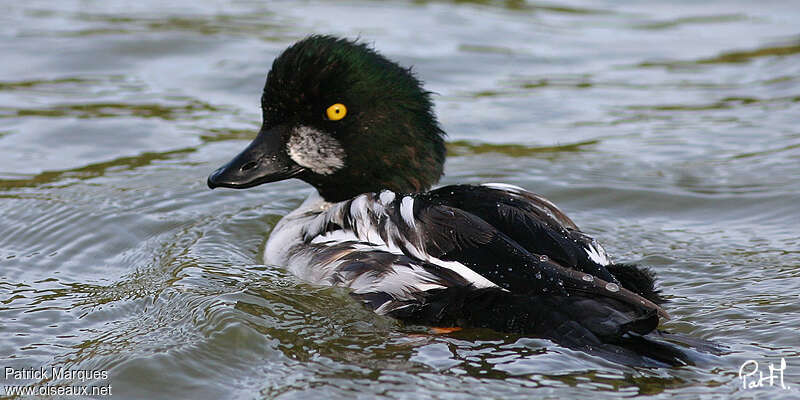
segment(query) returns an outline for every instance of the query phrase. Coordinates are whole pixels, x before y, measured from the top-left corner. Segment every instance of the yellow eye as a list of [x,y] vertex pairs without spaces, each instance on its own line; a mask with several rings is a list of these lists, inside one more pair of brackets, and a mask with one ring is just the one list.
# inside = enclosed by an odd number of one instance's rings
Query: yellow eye
[[329,120],[336,121],[343,119],[347,115],[347,110],[346,106],[340,103],[336,103],[327,108],[326,113]]

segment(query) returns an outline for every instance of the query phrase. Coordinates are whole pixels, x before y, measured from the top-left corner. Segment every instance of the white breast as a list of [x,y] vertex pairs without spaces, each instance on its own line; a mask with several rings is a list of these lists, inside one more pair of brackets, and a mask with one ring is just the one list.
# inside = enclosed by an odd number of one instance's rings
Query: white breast
[[[300,278],[315,284],[347,286],[357,293],[367,290],[376,290],[408,296],[407,290],[412,287],[419,291],[442,287],[435,277],[421,267],[415,267],[408,259],[435,264],[455,272],[476,287],[495,287],[495,284],[459,262],[444,261],[429,255],[419,244],[413,210],[414,199],[410,196],[397,197],[393,192],[383,191],[378,196],[360,195],[351,201],[333,204],[325,202],[315,192],[297,209],[286,216],[276,225],[266,245],[264,257],[267,263],[283,266]],[[397,265],[393,274],[370,274],[358,275],[351,281],[339,281],[344,264],[341,260],[354,252],[367,252],[371,251],[384,252],[406,256],[402,265]],[[356,229],[323,230],[332,222],[343,227],[345,218]],[[400,220],[413,229],[399,229],[391,220]],[[315,255],[326,254],[324,262],[314,262]],[[391,213],[397,214],[400,218],[389,218]]]

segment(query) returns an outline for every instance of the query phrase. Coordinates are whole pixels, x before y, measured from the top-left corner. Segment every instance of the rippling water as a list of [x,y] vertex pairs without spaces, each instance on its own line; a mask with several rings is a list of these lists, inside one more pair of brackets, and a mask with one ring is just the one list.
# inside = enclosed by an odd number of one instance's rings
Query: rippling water
[[[58,367],[106,371],[113,396],[124,398],[484,398],[614,398],[647,395],[662,398],[797,398],[800,388],[800,83],[800,8],[794,1],[614,2],[438,1],[391,2],[115,1],[5,2],[0,20],[0,329],[0,368]],[[500,181],[524,186],[554,200],[586,231],[597,237],[617,260],[643,263],[657,272],[675,318],[663,328],[729,344],[731,352],[706,366],[671,369],[633,369],[555,346],[549,342],[475,329],[439,336],[366,312],[342,290],[305,285],[278,266],[264,265],[260,254],[271,226],[305,197],[310,189],[296,180],[240,191],[206,189],[205,176],[243,148],[260,124],[259,96],[270,61],[290,43],[312,32],[358,36],[403,65],[412,65],[433,92],[442,124],[449,133],[449,158],[443,183]],[[786,360],[785,389],[779,386],[743,389],[737,374],[744,360],[754,359],[763,371]],[[16,380],[3,375],[3,385],[53,386],[82,384],[73,379]]]

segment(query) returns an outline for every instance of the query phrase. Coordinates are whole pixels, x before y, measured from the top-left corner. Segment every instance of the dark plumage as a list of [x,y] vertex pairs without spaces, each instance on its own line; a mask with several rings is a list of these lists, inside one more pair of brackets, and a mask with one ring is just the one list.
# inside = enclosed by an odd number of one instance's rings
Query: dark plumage
[[311,184],[319,193],[277,223],[265,248],[265,262],[282,265],[309,282],[350,288],[353,296],[375,311],[414,324],[480,327],[550,339],[562,345],[587,351],[627,364],[654,366],[687,364],[697,360],[697,354],[671,341],[711,350],[715,347],[703,341],[658,332],[659,321],[670,316],[658,305],[665,301],[655,287],[653,272],[635,265],[610,263],[602,247],[547,199],[517,187],[504,184],[447,186],[426,192],[442,175],[445,154],[444,141],[428,94],[414,75],[361,43],[315,34],[291,46],[275,60],[268,75],[262,96],[263,126],[255,139],[244,151],[208,178],[209,187],[243,188],[294,177]]
[[[342,201],[363,193],[387,189],[402,193],[417,192],[428,188],[441,178],[445,158],[444,133],[440,128],[433,112],[433,106],[428,92],[420,90],[421,83],[409,69],[403,68],[378,54],[366,45],[332,37],[315,35],[290,46],[274,62],[267,78],[262,99],[264,126],[301,122],[330,133],[339,140],[345,149],[370,149],[378,147],[392,148],[392,152],[348,152],[346,167],[323,179],[313,174],[303,174],[298,177],[313,185],[328,201]],[[348,105],[348,117],[340,121],[330,121],[319,118],[327,107],[335,102]]]

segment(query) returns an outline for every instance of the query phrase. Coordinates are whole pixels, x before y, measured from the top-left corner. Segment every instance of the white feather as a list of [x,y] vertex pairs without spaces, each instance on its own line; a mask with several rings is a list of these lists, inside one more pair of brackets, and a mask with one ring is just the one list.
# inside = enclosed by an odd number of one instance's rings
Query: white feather
[[366,195],[360,195],[353,200],[349,211],[355,224],[361,240],[373,243],[383,243],[379,233],[376,229],[377,227],[372,224],[372,219],[369,215],[368,210],[371,209],[374,211],[383,211],[382,208],[380,210],[376,210],[368,203],[368,199]]
[[453,261],[445,261],[429,256],[427,261],[451,270],[462,276],[474,286],[478,288],[497,287],[497,285],[489,280],[461,263]]
[[513,193],[517,193],[525,192],[525,189],[518,186],[502,183],[485,183],[480,186],[490,187],[489,188],[506,191]]
[[302,241],[304,231],[310,223],[314,222],[318,215],[331,208],[332,204],[325,201],[314,191],[299,207],[282,218],[274,228],[265,247],[264,254],[264,258],[266,263],[281,265],[286,263],[288,259],[288,252],[291,247]]
[[387,190],[385,190],[380,193],[379,198],[379,199],[383,206],[385,206],[394,201],[395,197],[395,193],[391,191]]
[[593,240],[586,248],[585,250],[590,259],[599,265],[606,266],[610,264],[606,251],[597,242]]
[[400,209],[400,213],[402,217],[405,222],[412,230],[416,229],[415,218],[413,212],[414,199],[409,196],[405,196],[402,200]]
[[[415,259],[438,265],[458,274],[476,287],[497,287],[494,283],[459,262],[441,260],[428,254],[413,241],[418,233],[414,231],[416,225],[413,213],[414,199],[409,196],[403,197],[399,209],[400,216],[411,229],[412,237],[405,237],[391,219],[384,219],[383,233],[388,240],[384,241],[378,227],[372,224],[376,216],[397,210],[384,207],[394,201],[396,194],[385,190],[373,201],[366,195],[357,196],[350,204],[349,209],[345,209],[347,202],[332,204],[325,202],[315,194],[311,196],[296,210],[287,215],[276,225],[265,248],[265,262],[284,266],[297,276],[314,284],[330,285],[335,283],[352,289],[354,293],[388,292],[396,299],[412,299],[413,292],[424,291],[444,287],[438,281],[437,277],[422,267],[413,263]],[[385,274],[369,273],[356,274],[349,282],[337,280],[338,269],[344,265],[341,258],[354,252],[365,252],[381,251],[399,255],[408,255],[403,264],[392,266],[392,273]],[[328,258],[327,263],[315,265],[311,262],[315,252],[321,251],[319,246],[335,246],[344,244],[340,253]],[[344,226],[343,216],[348,212],[357,232],[347,229],[339,229],[327,232],[322,231],[331,221]]]
[[293,129],[287,144],[287,152],[291,159],[299,165],[309,169],[317,174],[328,175],[344,167],[345,152],[338,140],[325,132],[306,126],[300,126]]

